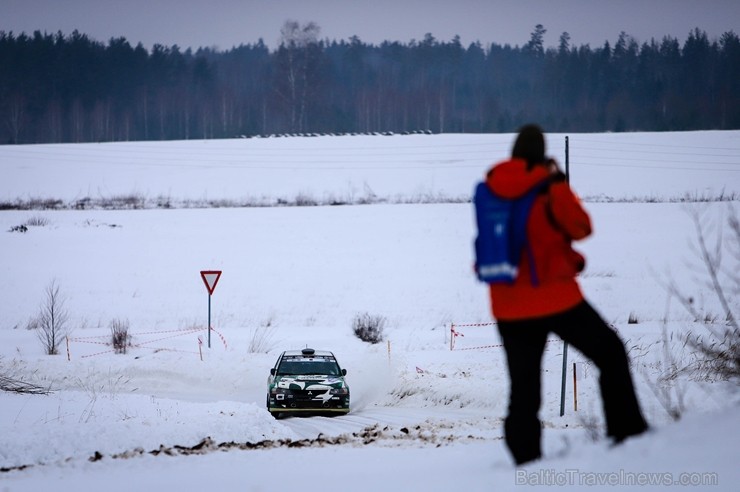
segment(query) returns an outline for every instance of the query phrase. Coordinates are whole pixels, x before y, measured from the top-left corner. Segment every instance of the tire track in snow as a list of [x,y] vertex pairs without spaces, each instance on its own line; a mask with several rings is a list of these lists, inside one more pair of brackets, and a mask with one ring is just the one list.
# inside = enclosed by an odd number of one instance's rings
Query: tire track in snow
[[[211,453],[239,450],[266,450],[282,448],[319,448],[331,446],[354,446],[359,447],[369,445],[396,446],[411,445],[416,447],[425,446],[439,447],[451,444],[503,439],[501,437],[489,438],[470,434],[440,433],[437,425],[428,422],[414,426],[395,428],[376,423],[357,432],[345,433],[334,436],[326,436],[320,433],[316,438],[267,440],[255,442],[244,442],[226,441],[218,443],[208,436],[193,446],[174,445],[170,446],[162,445],[158,448],[147,451],[142,448],[138,448],[108,455],[97,451],[86,459],[90,462],[97,462],[108,459],[116,460],[131,459],[144,456],[180,456],[203,455]],[[0,468],[0,473],[5,473],[49,465],[51,463],[39,463]],[[72,462],[75,458],[68,458],[60,461],[63,463]]]

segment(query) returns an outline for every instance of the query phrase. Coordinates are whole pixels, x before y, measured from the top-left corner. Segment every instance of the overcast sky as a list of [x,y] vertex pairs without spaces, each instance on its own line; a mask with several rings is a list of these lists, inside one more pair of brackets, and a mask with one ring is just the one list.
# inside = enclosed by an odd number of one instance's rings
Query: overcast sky
[[608,40],[613,45],[622,30],[632,36],[640,43],[669,35],[683,42],[694,27],[705,30],[711,40],[730,30],[740,34],[740,0],[202,0],[0,0],[0,30],[14,33],[39,31],[69,34],[75,29],[105,43],[112,37],[125,37],[133,46],[140,42],[149,50],[156,43],[168,46],[177,45],[182,48],[214,47],[224,50],[243,44],[256,43],[260,38],[272,49],[278,44],[280,28],[287,19],[295,20],[303,24],[314,20],[321,28],[321,39],[346,40],[355,35],[366,43],[379,44],[384,40],[406,42],[420,40],[429,32],[439,41],[450,41],[457,34],[465,47],[474,42],[519,45],[526,43],[536,24],[543,24],[546,29],[545,46],[557,46],[560,33],[570,32],[572,45],[590,44],[593,49]]

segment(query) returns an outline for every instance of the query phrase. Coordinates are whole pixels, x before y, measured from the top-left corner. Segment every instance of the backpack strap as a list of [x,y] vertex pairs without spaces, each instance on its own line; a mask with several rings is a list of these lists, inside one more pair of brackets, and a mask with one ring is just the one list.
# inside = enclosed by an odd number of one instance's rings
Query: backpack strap
[[[528,235],[527,236],[524,246],[529,266],[531,285],[535,287],[539,286],[539,280],[533,252]],[[552,181],[551,179],[547,179],[535,186],[535,192],[536,196],[542,195],[546,195],[546,201],[545,208],[548,221],[555,223],[549,204],[550,197],[549,196],[550,185]]]
[[529,266],[530,276],[530,282],[533,287],[539,287],[539,279],[537,273],[534,257],[529,241],[527,241],[525,245],[525,249]]

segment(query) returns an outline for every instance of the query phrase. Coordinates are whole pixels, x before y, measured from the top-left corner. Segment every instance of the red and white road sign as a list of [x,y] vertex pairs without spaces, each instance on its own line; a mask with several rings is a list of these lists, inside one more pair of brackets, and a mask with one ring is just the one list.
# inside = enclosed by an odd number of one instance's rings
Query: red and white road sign
[[202,278],[210,295],[212,295],[218,281],[221,275],[222,271],[207,270],[200,272]]

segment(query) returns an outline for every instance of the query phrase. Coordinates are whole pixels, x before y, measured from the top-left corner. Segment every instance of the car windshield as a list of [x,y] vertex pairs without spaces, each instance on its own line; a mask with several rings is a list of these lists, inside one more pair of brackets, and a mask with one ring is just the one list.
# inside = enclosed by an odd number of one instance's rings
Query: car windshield
[[277,371],[278,375],[322,375],[339,376],[339,368],[336,362],[331,360],[283,360],[280,365]]

